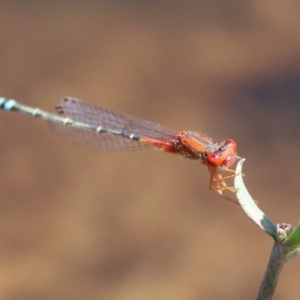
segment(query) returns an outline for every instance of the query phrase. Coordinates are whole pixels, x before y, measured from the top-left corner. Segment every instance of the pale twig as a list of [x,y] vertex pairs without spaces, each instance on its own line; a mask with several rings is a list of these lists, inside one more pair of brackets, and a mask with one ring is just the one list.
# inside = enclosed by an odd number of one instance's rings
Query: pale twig
[[257,300],[271,300],[273,297],[280,273],[285,263],[286,262],[293,257],[297,256],[300,252],[299,248],[300,242],[300,226],[297,226],[293,231],[291,225],[286,223],[276,224],[260,210],[256,203],[252,198],[244,184],[242,173],[242,166],[245,159],[241,159],[237,165],[236,170],[236,175],[234,181],[234,186],[236,190],[236,195],[241,207],[247,216],[265,232],[273,238],[275,242],[272,249],[269,261],[257,298]]

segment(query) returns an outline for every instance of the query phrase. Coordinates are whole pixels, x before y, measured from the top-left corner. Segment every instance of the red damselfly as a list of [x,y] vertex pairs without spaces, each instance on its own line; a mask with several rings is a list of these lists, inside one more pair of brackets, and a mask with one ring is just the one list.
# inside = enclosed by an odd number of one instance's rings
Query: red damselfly
[[[64,97],[56,108],[57,114],[46,112],[37,108],[34,108],[23,105],[12,99],[0,98],[0,108],[4,110],[16,112],[47,120],[51,128],[55,131],[69,139],[83,144],[102,149],[130,149],[148,147],[152,147],[160,149],[165,152],[178,154],[189,159],[197,161],[207,166],[210,174],[209,187],[228,200],[235,201],[223,195],[223,190],[235,191],[233,187],[227,185],[225,180],[233,176],[232,171],[229,167],[239,158],[236,154],[237,146],[234,140],[227,139],[220,143],[214,143],[211,138],[202,135],[193,131],[176,131],[155,123],[143,120],[124,114],[114,112],[80,99],[69,97]],[[229,174],[223,177],[223,173]]]

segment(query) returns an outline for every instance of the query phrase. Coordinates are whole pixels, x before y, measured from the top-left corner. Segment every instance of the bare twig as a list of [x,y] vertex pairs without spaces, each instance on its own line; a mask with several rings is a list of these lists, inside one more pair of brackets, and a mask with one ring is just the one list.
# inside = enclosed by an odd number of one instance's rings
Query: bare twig
[[276,240],[277,234],[277,230],[276,226],[273,221],[264,214],[259,208],[256,203],[252,198],[244,184],[243,180],[242,171],[242,166],[245,159],[241,159],[237,165],[236,170],[236,174],[234,182],[235,189],[237,190],[236,195],[241,206],[243,210],[250,219],[263,230],[272,237]]
[[286,223],[276,224],[259,209],[255,201],[254,201],[244,185],[242,174],[242,166],[244,159],[237,164],[236,171],[236,176],[234,181],[234,185],[237,192],[236,194],[239,202],[243,210],[250,219],[264,231],[273,238],[275,242],[272,249],[269,261],[257,298],[257,300],[271,300],[273,297],[280,273],[284,265],[284,263],[293,257],[297,256],[300,252],[299,248],[300,242],[300,226],[297,226],[293,231],[291,225]]

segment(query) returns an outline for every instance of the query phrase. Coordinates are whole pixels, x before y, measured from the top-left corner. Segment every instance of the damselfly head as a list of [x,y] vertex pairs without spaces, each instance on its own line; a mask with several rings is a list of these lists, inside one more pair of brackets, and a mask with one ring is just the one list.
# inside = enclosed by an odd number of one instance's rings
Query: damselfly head
[[235,161],[235,155],[237,148],[235,141],[231,139],[228,139],[221,143],[221,144],[219,148],[213,152],[208,154],[207,160],[209,164],[216,167],[221,166],[225,166],[227,167],[232,165]]

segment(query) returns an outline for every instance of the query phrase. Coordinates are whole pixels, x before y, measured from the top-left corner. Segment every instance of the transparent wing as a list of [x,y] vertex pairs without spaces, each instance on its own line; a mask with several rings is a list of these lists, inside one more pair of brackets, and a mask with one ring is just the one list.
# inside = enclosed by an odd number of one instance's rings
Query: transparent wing
[[[69,118],[74,121],[89,125],[89,129],[84,129],[73,126],[70,124],[57,123],[49,122],[50,128],[67,138],[83,144],[102,149],[130,149],[147,147],[147,145],[139,141],[140,138],[146,138],[157,139],[163,141],[177,141],[177,132],[155,123],[135,118],[125,114],[116,113],[95,105],[83,100],[69,97],[64,97],[56,108],[57,112]],[[102,131],[108,130],[106,133],[96,131],[101,127]],[[134,134],[135,139],[128,138]]]

